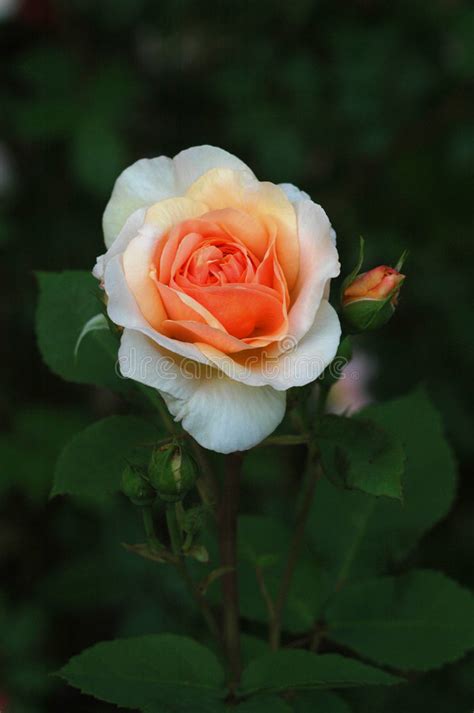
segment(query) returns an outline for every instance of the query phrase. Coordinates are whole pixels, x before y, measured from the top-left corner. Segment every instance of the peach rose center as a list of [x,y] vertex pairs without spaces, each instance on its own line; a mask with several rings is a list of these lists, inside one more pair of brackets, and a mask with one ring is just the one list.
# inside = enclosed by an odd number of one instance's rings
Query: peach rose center
[[[248,348],[256,338],[260,347],[262,337],[271,340],[287,322],[287,286],[275,253],[274,241],[267,232],[267,245],[262,258],[258,258],[245,243],[222,218],[219,223],[204,216],[198,219],[186,220],[173,227],[159,239],[152,260],[151,275],[160,294],[167,317],[161,325],[161,331],[181,341],[204,342],[232,352]],[[239,344],[225,340],[225,335],[243,341]]]

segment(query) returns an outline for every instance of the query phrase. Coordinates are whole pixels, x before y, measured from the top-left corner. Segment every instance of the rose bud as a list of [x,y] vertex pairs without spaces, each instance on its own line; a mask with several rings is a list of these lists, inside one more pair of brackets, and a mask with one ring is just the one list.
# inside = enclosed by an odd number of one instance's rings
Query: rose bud
[[175,443],[169,443],[154,450],[151,457],[148,472],[150,482],[157,492],[159,497],[166,502],[176,502],[183,499],[195,483],[197,475],[194,461],[183,447]]
[[127,465],[122,474],[122,479],[121,488],[123,493],[130,499],[133,504],[140,506],[144,506],[151,505],[154,501],[156,496],[155,492],[138,468],[131,465]]
[[386,324],[393,314],[397,303],[399,292],[406,276],[399,272],[405,259],[406,253],[402,255],[395,268],[383,265],[363,273],[357,274],[362,264],[363,258],[363,240],[361,240],[359,260],[356,268],[343,283],[341,299],[343,316],[351,331],[356,332],[374,330]]

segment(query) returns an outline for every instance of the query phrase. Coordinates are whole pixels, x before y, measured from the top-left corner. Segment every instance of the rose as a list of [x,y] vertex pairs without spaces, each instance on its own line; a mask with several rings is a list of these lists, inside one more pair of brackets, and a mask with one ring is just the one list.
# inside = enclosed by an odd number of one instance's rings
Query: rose
[[334,234],[324,210],[294,186],[260,182],[243,162],[221,149],[203,145],[183,151],[173,159],[165,157],[140,160],[120,174],[104,214],[103,223],[107,253],[98,258],[93,274],[102,281],[107,297],[107,310],[112,321],[124,328],[119,354],[120,373],[159,390],[174,418],[204,447],[223,453],[250,448],[271,433],[283,418],[287,388],[304,385],[318,377],[335,355],[340,337],[339,319],[328,301],[330,279],[340,273]]
[[405,277],[397,269],[382,265],[358,275],[344,287],[342,296],[343,314],[349,325],[357,331],[373,330],[382,326],[390,319],[395,309],[400,289]]

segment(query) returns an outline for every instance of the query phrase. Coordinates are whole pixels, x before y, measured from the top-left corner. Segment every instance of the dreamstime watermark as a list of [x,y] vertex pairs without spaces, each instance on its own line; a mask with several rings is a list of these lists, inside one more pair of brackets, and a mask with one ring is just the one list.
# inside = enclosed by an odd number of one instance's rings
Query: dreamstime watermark
[[214,361],[205,361],[204,354],[202,362],[177,355],[164,355],[157,350],[156,355],[145,355],[140,351],[132,347],[126,355],[121,355],[115,366],[116,374],[121,378],[130,378],[141,382],[161,384],[179,378],[189,380],[202,379],[232,379],[238,381],[252,380],[252,376],[260,376],[269,382],[277,377],[279,382],[300,383],[304,384],[316,380],[326,369],[333,380],[347,379],[358,380],[359,375],[357,370],[347,368],[349,361],[346,357],[338,356],[326,367],[326,362],[322,357],[295,353],[297,344],[296,340],[290,336],[279,342],[280,351],[272,351],[260,350],[258,354],[249,354],[242,358],[235,359],[228,355],[217,356]]

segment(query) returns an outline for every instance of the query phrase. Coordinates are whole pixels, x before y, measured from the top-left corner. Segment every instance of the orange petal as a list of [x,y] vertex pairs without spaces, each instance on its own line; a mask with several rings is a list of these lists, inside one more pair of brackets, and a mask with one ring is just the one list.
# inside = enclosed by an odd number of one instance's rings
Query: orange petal
[[141,313],[153,328],[159,330],[161,324],[167,315],[150,270],[150,253],[152,249],[151,241],[140,235],[131,241],[123,255],[123,265],[125,277],[128,285],[135,298]]
[[162,332],[169,337],[180,341],[210,345],[219,350],[227,354],[239,352],[245,349],[248,349],[248,345],[240,340],[221,330],[212,328],[208,325],[192,321],[178,321],[166,320],[162,326]]
[[224,331],[223,327],[215,317],[199,303],[191,297],[180,291],[171,288],[158,282],[156,282],[164,307],[165,307],[168,319],[173,320],[196,321]]
[[203,218],[211,221],[216,224],[230,237],[239,241],[244,245],[260,260],[262,260],[268,247],[268,233],[266,228],[260,220],[246,212],[232,208],[223,208],[208,212]]
[[[250,174],[244,171],[235,171],[228,169],[213,169],[202,176],[188,189],[187,197],[208,205],[211,211],[233,208],[248,213],[253,217],[261,220],[265,228],[267,220],[273,221],[277,229],[276,246],[277,255],[288,284],[289,291],[294,287],[297,278],[299,265],[299,247],[296,216],[294,208],[281,188],[269,182],[259,182]],[[260,239],[253,249],[262,260]],[[260,255],[256,252],[260,246]]]
[[238,338],[266,336],[275,332],[279,329],[286,316],[283,310],[283,306],[274,290],[261,285],[238,284],[214,287],[188,288],[183,290],[210,311],[231,335]]

